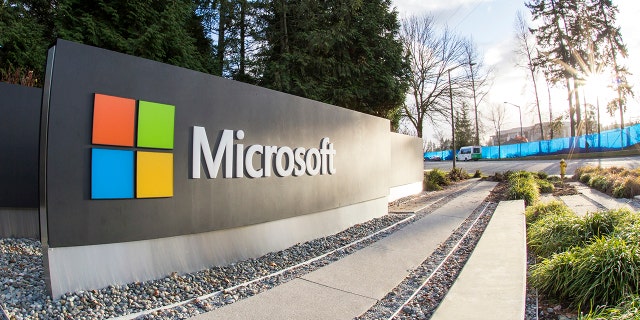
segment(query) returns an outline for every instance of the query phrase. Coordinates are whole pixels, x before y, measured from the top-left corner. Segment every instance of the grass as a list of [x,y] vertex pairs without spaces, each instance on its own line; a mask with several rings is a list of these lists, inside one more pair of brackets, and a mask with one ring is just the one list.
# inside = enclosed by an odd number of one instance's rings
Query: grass
[[555,299],[568,302],[579,309],[596,310],[587,314],[583,319],[638,319],[626,317],[627,310],[637,310],[637,299],[630,302],[624,299],[640,294],[640,214],[626,209],[609,210],[591,213],[583,217],[578,217],[559,201],[545,204],[538,204],[527,209],[525,213],[527,220],[527,239],[532,252],[541,258],[541,262],[532,267],[529,279],[532,285],[544,293]]
[[530,278],[533,286],[546,293],[563,300],[570,301],[572,305],[577,307],[607,305],[616,305],[629,295],[639,293],[640,279],[640,249],[637,243],[631,243],[619,238],[602,236],[583,246],[577,246],[563,252],[556,254],[533,267]]
[[593,188],[617,198],[631,198],[640,194],[640,169],[627,169],[618,167],[604,168],[593,166],[584,166],[577,169],[574,174],[574,178],[584,183]]
[[578,317],[579,320],[640,320],[640,296],[634,294],[626,298],[616,306],[608,307],[600,307],[586,315]]
[[[470,175],[463,169],[459,168],[452,169],[451,171],[447,172],[436,168],[437,169],[430,170],[424,172],[424,181],[423,179],[424,190],[429,191],[434,191],[441,190],[445,186],[449,185],[453,182],[469,179]],[[482,175],[478,169],[472,177],[478,177]]]
[[524,171],[518,171],[506,175],[509,185],[507,197],[511,200],[522,199],[524,200],[526,206],[533,205],[539,198],[540,192],[537,184],[532,173]]

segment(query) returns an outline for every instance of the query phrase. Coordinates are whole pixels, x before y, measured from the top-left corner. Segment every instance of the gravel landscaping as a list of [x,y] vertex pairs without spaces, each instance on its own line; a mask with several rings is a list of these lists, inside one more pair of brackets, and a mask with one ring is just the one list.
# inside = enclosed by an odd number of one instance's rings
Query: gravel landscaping
[[[225,266],[215,267],[189,274],[172,274],[163,279],[112,286],[98,290],[83,291],[66,294],[54,302],[46,293],[43,272],[41,247],[39,241],[24,239],[0,239],[0,302],[10,319],[102,319],[115,317],[147,319],[184,319],[254,295],[317,269],[371,244],[433,211],[473,186],[476,182],[463,182],[450,187],[443,191],[426,193],[419,197],[420,201],[429,205],[416,215],[400,213],[390,214],[352,227],[333,235],[299,244],[281,251],[268,254],[256,259],[249,259]],[[389,206],[400,206],[409,199],[402,199]]]

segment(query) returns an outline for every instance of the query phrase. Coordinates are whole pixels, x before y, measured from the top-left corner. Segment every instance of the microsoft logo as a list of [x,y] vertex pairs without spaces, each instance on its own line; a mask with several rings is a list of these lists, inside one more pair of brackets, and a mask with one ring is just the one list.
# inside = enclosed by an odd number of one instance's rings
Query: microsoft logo
[[91,153],[91,199],[155,198],[173,196],[173,158],[175,106],[146,101],[130,99],[96,93],[94,97],[94,107],[92,137],[92,144],[97,145],[110,146],[110,148],[93,147]]

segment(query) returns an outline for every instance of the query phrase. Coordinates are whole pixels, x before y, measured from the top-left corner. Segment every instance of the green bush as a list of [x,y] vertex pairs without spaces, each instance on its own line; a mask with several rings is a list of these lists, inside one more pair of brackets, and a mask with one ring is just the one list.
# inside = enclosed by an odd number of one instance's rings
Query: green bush
[[626,298],[620,303],[614,307],[609,307],[601,308],[584,316],[581,316],[577,319],[584,320],[640,320],[640,296],[635,294]]
[[519,171],[509,174],[508,177],[509,185],[507,197],[511,200],[521,199],[525,199],[525,205],[532,205],[538,200],[539,196],[539,192],[538,187],[530,172],[523,171]]
[[590,173],[599,172],[601,169],[598,167],[590,165],[585,166],[579,167],[574,171],[574,178],[578,179],[578,180],[582,181],[581,178],[583,174]]
[[478,170],[480,169],[476,170],[473,176],[473,178],[481,178],[482,176],[482,174],[480,170]]
[[552,214],[547,214],[542,216],[533,223],[528,226],[527,239],[529,246],[534,254],[540,257],[547,258],[554,254],[562,252],[574,246],[581,245],[584,241],[581,233],[580,218],[569,210],[565,210]]
[[613,188],[612,195],[617,198],[631,198],[635,196],[640,194],[640,178],[636,177],[628,176],[616,181],[618,182]]
[[584,247],[574,247],[567,251],[555,255],[534,266],[531,273],[531,283],[538,289],[559,299],[570,301],[575,306],[616,305],[625,297],[639,292],[640,286],[640,251],[637,243],[627,243],[624,239],[600,237]]
[[449,172],[448,176],[451,181],[459,181],[469,179],[469,175],[464,169],[460,168],[455,168],[450,171]]
[[450,184],[450,181],[447,173],[437,168],[432,170],[424,172],[424,178],[425,190],[430,191],[434,191],[441,190],[443,186],[446,186]]
[[618,209],[614,210],[609,210],[590,213],[580,220],[580,231],[585,242],[587,242],[594,238],[608,235],[619,229],[623,229],[627,226],[633,224],[635,219],[637,222],[637,214],[627,209]]
[[630,240],[632,235],[640,235],[631,228],[638,220],[638,214],[625,209],[609,210],[590,213],[583,217],[578,217],[565,205],[559,202],[552,202],[546,205],[537,205],[525,211],[528,225],[528,231],[527,235],[529,244],[533,252],[540,257],[549,257],[554,254],[567,250],[572,247],[585,245],[597,238],[626,230],[630,236],[626,238]]
[[542,171],[538,171],[536,174],[538,179],[546,180],[548,178],[548,174],[546,172]]
[[593,175],[587,184],[591,187],[604,192],[606,190],[610,187],[610,183],[611,183],[605,176],[601,175]]
[[548,176],[546,180],[552,183],[558,183],[562,182],[562,180],[560,176]]
[[536,179],[536,182],[538,186],[540,193],[552,193],[555,189],[554,185],[550,182],[546,180],[540,179]]
[[584,173],[578,177],[578,180],[583,183],[589,185],[589,183],[591,179],[591,174],[589,173]]
[[546,203],[539,203],[532,206],[527,207],[525,211],[526,222],[528,226],[529,225],[536,222],[539,219],[547,215],[553,214],[558,215],[571,215],[573,214],[571,210],[567,205],[560,201],[551,201]]
[[635,221],[629,222],[622,225],[616,227],[612,237],[620,238],[630,243],[640,243],[640,224],[638,221],[638,213],[634,213]]

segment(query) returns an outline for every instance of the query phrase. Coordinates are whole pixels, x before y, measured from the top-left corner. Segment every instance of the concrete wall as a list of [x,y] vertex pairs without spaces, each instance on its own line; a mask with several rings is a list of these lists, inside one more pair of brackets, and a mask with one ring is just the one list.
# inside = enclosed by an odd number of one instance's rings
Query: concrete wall
[[423,190],[423,164],[422,139],[416,137],[395,133],[390,133],[390,169],[388,172],[390,179],[389,183],[390,189],[388,200],[390,202],[394,201],[400,198],[418,193]]
[[0,152],[0,237],[16,237],[39,238],[38,211],[38,152],[40,112],[42,93],[42,89],[9,84],[0,82],[0,148],[3,152]]

